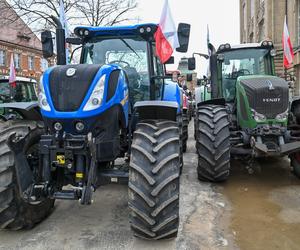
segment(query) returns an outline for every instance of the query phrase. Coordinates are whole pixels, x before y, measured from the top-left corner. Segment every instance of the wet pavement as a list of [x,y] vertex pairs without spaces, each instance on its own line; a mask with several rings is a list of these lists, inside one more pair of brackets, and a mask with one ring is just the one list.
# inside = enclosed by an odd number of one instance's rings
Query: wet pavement
[[99,188],[95,194],[95,203],[90,206],[80,206],[76,201],[56,201],[55,211],[44,221],[31,230],[24,230],[15,232],[5,231],[0,231],[0,250],[13,249],[117,249],[156,250],[181,249],[194,250],[203,249],[300,249],[300,181],[290,173],[289,164],[287,158],[262,160],[254,165],[254,172],[251,176],[243,165],[236,160],[232,165],[232,174],[227,182],[217,185],[198,181],[196,173],[197,157],[195,150],[193,136],[193,125],[191,121],[189,131],[189,139],[187,152],[184,156],[185,165],[181,179],[180,208],[180,227],[177,239],[153,242],[138,239],[133,236],[128,223],[127,192],[127,186],[110,185]]
[[300,181],[291,172],[289,166],[289,160],[286,158],[272,158],[260,160],[254,164],[254,173],[250,175],[243,166],[241,162],[235,162],[232,165],[232,174],[229,180],[221,186],[224,194],[228,199],[231,205],[231,218],[229,227],[234,237],[236,243],[240,249],[276,249],[285,250],[300,249]]

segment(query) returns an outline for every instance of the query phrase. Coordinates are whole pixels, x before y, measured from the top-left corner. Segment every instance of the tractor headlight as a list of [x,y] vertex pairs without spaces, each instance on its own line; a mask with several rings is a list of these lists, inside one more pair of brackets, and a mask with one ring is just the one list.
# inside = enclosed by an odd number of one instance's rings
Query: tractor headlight
[[259,113],[253,109],[251,109],[252,113],[252,115],[253,119],[257,122],[262,122],[266,121],[266,116],[262,114]]
[[83,109],[83,111],[90,111],[99,108],[102,103],[103,97],[104,92],[106,75],[103,75],[97,83],[89,99]]
[[284,111],[286,112],[277,115],[275,119],[279,121],[285,121],[288,117],[288,110]]
[[46,97],[45,90],[43,82],[43,76],[41,76],[38,88],[38,101],[39,107],[43,110],[47,111],[51,111],[51,109]]

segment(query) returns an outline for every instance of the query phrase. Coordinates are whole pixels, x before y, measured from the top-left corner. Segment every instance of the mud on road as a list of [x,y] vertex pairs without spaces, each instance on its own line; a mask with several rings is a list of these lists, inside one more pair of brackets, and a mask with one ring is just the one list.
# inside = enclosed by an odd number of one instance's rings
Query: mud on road
[[291,174],[289,168],[289,163],[287,159],[267,159],[256,164],[254,168],[255,173],[250,176],[241,162],[232,163],[232,173],[227,183],[213,184],[198,181],[196,172],[197,158],[193,136],[193,121],[189,128],[189,138],[187,152],[184,156],[184,169],[181,177],[180,210],[180,227],[177,239],[153,242],[141,240],[134,237],[130,229],[128,221],[127,195],[127,186],[111,185],[100,187],[95,194],[95,202],[90,206],[82,206],[73,201],[57,201],[54,212],[45,220],[32,229],[14,232],[8,231],[0,231],[0,250],[31,249],[105,249],[167,250],[172,249],[185,250],[214,249],[300,249],[300,181]]

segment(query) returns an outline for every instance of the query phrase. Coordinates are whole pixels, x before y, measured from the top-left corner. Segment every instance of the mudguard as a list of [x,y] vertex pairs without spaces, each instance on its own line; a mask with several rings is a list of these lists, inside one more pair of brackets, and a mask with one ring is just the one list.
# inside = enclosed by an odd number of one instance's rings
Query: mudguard
[[134,106],[134,110],[138,113],[139,120],[156,119],[164,119],[169,120],[176,121],[178,107],[178,103],[177,102],[167,101],[139,101],[141,102],[136,102]]
[[14,102],[12,103],[4,103],[0,104],[0,109],[3,108],[11,109],[15,111],[21,115],[24,119],[38,121],[42,120],[42,117],[37,102]]

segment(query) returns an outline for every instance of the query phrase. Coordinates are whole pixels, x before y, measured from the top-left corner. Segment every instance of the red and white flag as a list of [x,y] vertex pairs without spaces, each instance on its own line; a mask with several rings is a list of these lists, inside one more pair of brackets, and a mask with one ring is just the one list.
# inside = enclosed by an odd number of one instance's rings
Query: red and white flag
[[11,55],[10,67],[9,82],[10,83],[12,87],[16,87],[16,72],[14,64],[14,60],[13,53]]
[[294,57],[293,49],[289,33],[286,19],[286,15],[285,18],[284,23],[284,27],[282,39],[282,43],[284,54],[284,67],[287,68],[288,68],[292,65]]
[[162,63],[163,63],[167,62],[170,57],[171,57],[174,50],[179,47],[179,43],[178,39],[177,30],[173,19],[171,13],[168,3],[168,0],[165,0],[165,1],[163,9],[158,27],[156,32],[154,36],[155,37],[156,45],[156,53],[157,55],[160,59]]

